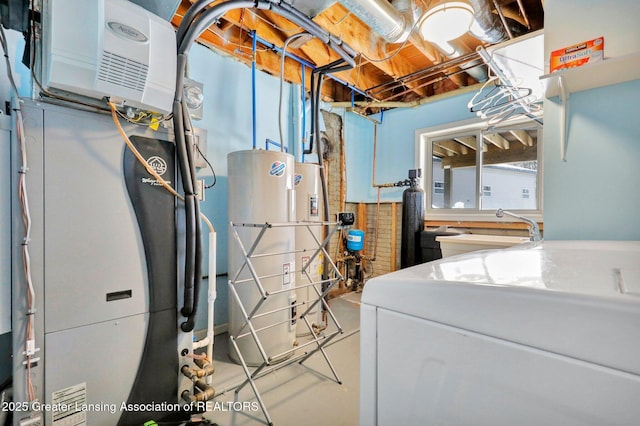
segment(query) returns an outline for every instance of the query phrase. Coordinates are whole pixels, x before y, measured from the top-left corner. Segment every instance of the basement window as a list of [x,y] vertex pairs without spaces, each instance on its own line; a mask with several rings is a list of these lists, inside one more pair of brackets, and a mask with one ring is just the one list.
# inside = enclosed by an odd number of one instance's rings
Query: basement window
[[422,187],[432,189],[425,193],[427,219],[448,220],[495,220],[495,212],[499,207],[542,219],[541,203],[542,191],[541,159],[542,127],[531,119],[506,125],[487,128],[486,124],[476,121],[440,128],[418,130],[417,137],[420,155],[420,166],[423,170]]

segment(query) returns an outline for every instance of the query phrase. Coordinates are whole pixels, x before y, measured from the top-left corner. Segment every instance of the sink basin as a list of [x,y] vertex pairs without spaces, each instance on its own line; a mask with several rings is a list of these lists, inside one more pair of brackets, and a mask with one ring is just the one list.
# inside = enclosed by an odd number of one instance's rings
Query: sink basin
[[502,236],[475,234],[462,234],[451,236],[440,236],[435,238],[440,244],[443,258],[474,251],[492,249],[506,248],[531,241],[528,237]]

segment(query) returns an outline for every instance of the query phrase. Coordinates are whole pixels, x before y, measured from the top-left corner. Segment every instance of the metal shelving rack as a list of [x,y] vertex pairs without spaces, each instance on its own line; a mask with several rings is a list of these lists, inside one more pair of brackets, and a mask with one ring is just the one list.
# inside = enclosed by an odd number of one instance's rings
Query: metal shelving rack
[[[244,259],[241,265],[229,281],[229,289],[245,320],[241,328],[234,334],[230,333],[230,342],[236,352],[247,380],[234,387],[236,395],[249,383],[269,425],[274,425],[258,390],[255,381],[273,371],[295,362],[303,363],[317,352],[321,353],[339,385],[342,383],[325,350],[326,346],[337,336],[343,333],[342,328],[325,299],[331,289],[342,277],[338,269],[326,249],[331,238],[340,227],[340,223],[322,222],[262,223],[262,224],[230,222],[230,227],[234,240],[240,249]],[[278,322],[259,328],[254,327],[252,320],[295,307],[296,308],[308,305],[299,318],[303,319],[311,334],[311,341],[277,354],[268,354],[261,343],[260,332],[283,323]],[[252,263],[252,259],[279,255],[312,252],[312,254],[299,271],[289,271],[290,275],[300,271],[309,281],[303,284],[297,283],[295,288],[266,292],[261,280],[275,275],[259,276]],[[284,227],[305,227],[311,234],[316,244],[314,248],[297,248],[290,252],[256,253],[256,249],[267,232],[271,229]],[[271,311],[258,313],[261,306],[272,296],[291,291],[301,287],[312,287],[317,295],[312,300],[298,301],[292,306],[288,305]],[[337,329],[326,334],[316,334],[307,316],[317,304],[321,304],[327,314]],[[251,371],[238,346],[238,340],[251,337],[254,339],[262,358],[262,363]],[[261,297],[255,305],[246,307],[238,293],[237,286],[255,284]],[[309,273],[309,268],[316,256],[324,255],[325,273],[320,281],[313,281]],[[243,241],[238,233],[238,229],[247,227],[260,229],[254,241]],[[312,231],[312,227],[327,227],[329,231],[322,243]],[[251,278],[239,279],[245,268],[249,271]],[[298,354],[294,353],[308,347],[311,349]]]

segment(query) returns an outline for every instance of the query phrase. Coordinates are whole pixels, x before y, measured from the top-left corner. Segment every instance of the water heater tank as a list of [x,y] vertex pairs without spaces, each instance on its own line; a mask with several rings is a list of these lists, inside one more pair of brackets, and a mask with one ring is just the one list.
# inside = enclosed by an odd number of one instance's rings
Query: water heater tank
[[[228,211],[229,221],[236,225],[247,224],[284,224],[295,221],[295,196],[293,183],[294,157],[278,151],[249,150],[233,152],[228,155]],[[252,259],[251,263],[266,293],[280,292],[269,296],[256,313],[257,318],[252,319],[253,328],[257,330],[261,344],[269,357],[274,357],[292,348],[295,338],[295,308],[285,309],[295,303],[295,226],[275,226],[266,230],[254,252],[258,257]],[[246,311],[250,313],[261,299],[261,295],[248,270],[245,266],[242,272],[233,285]],[[230,288],[229,297],[229,334],[234,337],[249,331],[242,311]],[[249,335],[236,340],[243,358],[248,365],[260,365],[264,360],[253,338]],[[229,239],[229,277],[232,281],[245,260],[239,245],[231,232]],[[249,226],[234,226],[247,251],[252,246],[262,228]],[[235,361],[240,361],[231,343],[229,356]]]
[[98,99],[108,96],[115,102],[161,113],[169,113],[172,109],[176,81],[177,55],[175,31],[171,24],[139,6],[126,0],[48,0],[43,11],[43,84],[47,87]]
[[[310,163],[295,163],[294,183],[296,194],[296,216],[298,222],[322,222],[324,205],[321,189],[320,170],[318,165]],[[323,241],[323,227],[316,225],[307,227],[302,226],[296,227],[296,262],[298,269],[296,276],[296,282],[297,286],[321,281],[323,262],[323,257],[321,253],[312,260],[311,257],[319,247],[313,236],[319,241]],[[296,288],[297,303],[317,300],[317,292],[309,285]],[[322,304],[318,303],[307,315],[307,319],[311,325],[321,325]],[[309,328],[301,317],[297,322],[296,336],[305,336],[310,334]],[[309,305],[305,304],[298,309],[300,315],[308,309]],[[311,260],[311,264],[307,267],[306,274],[300,271]],[[321,291],[321,286],[317,285],[318,290]]]

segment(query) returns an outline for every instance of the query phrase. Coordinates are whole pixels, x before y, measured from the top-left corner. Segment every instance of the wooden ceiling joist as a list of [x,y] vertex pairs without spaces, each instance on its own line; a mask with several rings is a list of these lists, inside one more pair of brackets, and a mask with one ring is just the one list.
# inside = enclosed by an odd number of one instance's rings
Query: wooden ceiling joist
[[[327,6],[312,18],[316,24],[344,42],[360,54],[355,60],[355,68],[334,75],[345,84],[326,78],[322,93],[325,99],[339,102],[352,101],[353,91],[366,95],[367,101],[411,103],[456,90],[474,84],[477,80],[464,68],[477,62],[477,55],[465,55],[465,51],[474,53],[478,46],[487,44],[467,33],[454,41],[461,49],[454,59],[448,58],[431,43],[424,40],[416,26],[406,42],[393,44],[386,42],[362,21],[337,1]],[[299,26],[268,9],[252,9],[232,9],[201,35],[199,42],[250,65],[253,58],[251,49],[252,39],[248,33],[255,31],[264,44],[258,44],[255,61],[259,69],[276,76],[280,75],[280,54],[275,51],[281,49],[287,37],[304,31]],[[522,24],[526,32],[533,32],[542,28],[544,21],[543,1],[539,0],[501,0],[493,2],[495,7],[500,7],[507,19],[514,19]],[[286,51],[315,66],[325,65],[338,59],[338,55],[319,40],[313,39],[298,46],[293,42]],[[298,61],[286,59],[285,64],[284,80],[298,85],[301,81],[301,66]],[[172,21],[175,26],[179,25],[183,15],[196,0],[182,0]],[[528,140],[525,134],[505,135],[510,141],[527,146],[536,143]],[[311,72],[305,71],[305,83],[308,91]],[[417,0],[425,9],[430,3],[425,0]],[[498,139],[490,144],[505,144]],[[463,142],[457,141],[469,149],[474,149]],[[218,0],[211,3],[216,4],[227,0]],[[357,95],[355,101],[361,101],[361,96]],[[378,108],[369,107],[373,112]]]
[[533,138],[524,130],[511,130],[510,133],[519,141],[524,145],[527,146],[533,146]]
[[501,149],[505,149],[506,150],[510,148],[510,144],[509,141],[499,134],[497,133],[494,133],[490,134],[483,134],[483,138],[492,144]]
[[473,136],[467,136],[463,137],[458,137],[454,138],[455,141],[473,150],[476,150],[476,138]]
[[469,149],[464,145],[460,144],[452,140],[447,141],[441,141],[434,144],[448,152],[449,152],[453,155],[465,155],[469,153]]
[[[416,71],[416,65],[406,58],[404,53],[401,49],[402,45],[388,45],[379,37],[371,33],[371,29],[350,13],[343,6],[339,6],[326,9],[312,19],[321,26],[328,29],[355,50],[359,52],[367,52],[367,59],[363,55],[358,58],[358,65],[369,64],[379,69],[391,78],[395,79]],[[424,88],[416,88],[415,92],[424,97],[427,93]],[[416,85],[407,85],[412,89]],[[393,60],[384,60],[393,57]]]

